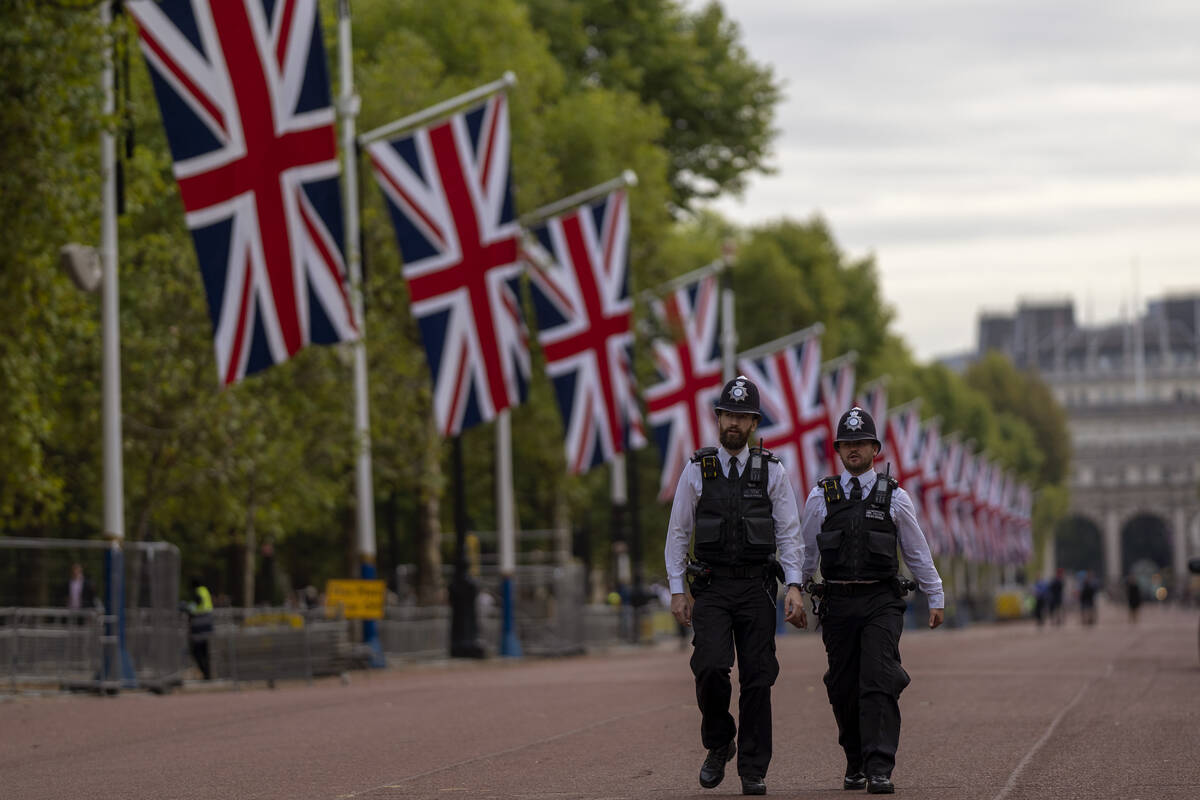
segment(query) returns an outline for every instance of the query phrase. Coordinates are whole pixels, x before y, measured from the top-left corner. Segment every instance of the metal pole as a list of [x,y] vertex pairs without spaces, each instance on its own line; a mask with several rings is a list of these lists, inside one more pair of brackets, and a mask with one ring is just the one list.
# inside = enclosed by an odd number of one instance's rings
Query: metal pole
[[[354,322],[359,334],[352,346],[354,358],[355,436],[358,447],[356,466],[357,529],[361,579],[376,578],[376,550],[366,354],[365,349],[365,324],[359,232],[357,153],[355,129],[361,99],[354,93],[349,0],[338,0],[338,13],[340,95],[338,107],[342,122],[344,181],[345,245]],[[386,665],[375,620],[363,620],[363,640],[371,649],[371,665],[378,668]]]
[[477,88],[365,133],[359,139],[359,144],[366,145],[378,140],[387,138],[450,114],[459,108],[479,99],[484,98],[515,85],[518,81],[514,72],[506,71],[501,79]]
[[[101,233],[101,254],[103,270],[102,300],[103,428],[104,485],[104,533],[117,549],[124,537],[122,439],[117,254],[116,183],[116,144],[114,134],[105,127],[101,132],[101,151],[103,183]],[[104,115],[110,119],[115,112],[114,81],[111,47],[106,44],[103,69]],[[111,28],[112,18],[111,2],[104,2],[101,7],[101,20],[106,36]]]
[[727,382],[733,379],[737,373],[737,337],[735,323],[735,314],[734,293],[731,281],[731,273],[732,259],[731,248],[727,247],[723,259],[725,266],[721,276],[722,330],[722,365],[723,379]]
[[631,170],[625,170],[618,177],[584,190],[538,209],[520,217],[518,221],[522,227],[527,228],[551,217],[589,202],[597,198],[602,197],[615,190],[636,185],[637,181],[636,173]]
[[[124,574],[122,547],[124,536],[122,433],[121,404],[118,273],[116,142],[114,134],[106,126],[101,132],[102,191],[101,254],[103,273],[102,298],[102,395],[104,482],[104,535],[110,544],[105,557],[106,583],[106,615],[111,621],[106,623],[105,641],[112,644],[105,649],[103,665],[105,681],[116,672],[124,686],[136,685],[135,672],[125,646]],[[111,44],[105,41],[103,66],[104,116],[111,119],[115,112],[114,70]],[[106,38],[112,32],[112,4],[105,1],[100,8],[101,22]]]
[[511,425],[511,410],[505,409],[498,414],[496,421],[496,489],[498,539],[502,610],[502,631],[500,647],[501,655],[513,657],[523,655],[515,624],[515,604],[514,587],[515,561],[515,517],[512,460]]

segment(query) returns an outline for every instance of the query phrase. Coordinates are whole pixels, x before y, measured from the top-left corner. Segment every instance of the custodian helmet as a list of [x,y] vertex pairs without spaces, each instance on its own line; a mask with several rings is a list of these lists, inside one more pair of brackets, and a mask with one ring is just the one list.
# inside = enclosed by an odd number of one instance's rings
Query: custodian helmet
[[714,410],[718,412],[722,411],[738,413],[746,413],[761,416],[759,401],[759,392],[755,384],[743,375],[739,375],[725,385],[720,396],[714,405]]
[[859,407],[855,406],[842,415],[838,424],[835,443],[842,442],[869,440],[874,442],[881,452],[882,450],[882,443],[877,435],[875,423],[871,415]]

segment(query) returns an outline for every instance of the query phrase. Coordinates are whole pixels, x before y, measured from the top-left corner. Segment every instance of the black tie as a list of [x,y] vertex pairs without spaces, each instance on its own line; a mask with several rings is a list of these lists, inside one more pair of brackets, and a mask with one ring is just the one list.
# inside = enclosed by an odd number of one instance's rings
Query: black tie
[[849,497],[849,501],[856,502],[862,500],[862,489],[858,477],[856,476],[851,478],[850,482],[851,484],[851,491]]
[[731,457],[729,464],[728,477],[730,481],[736,481],[739,479],[738,468],[738,459]]

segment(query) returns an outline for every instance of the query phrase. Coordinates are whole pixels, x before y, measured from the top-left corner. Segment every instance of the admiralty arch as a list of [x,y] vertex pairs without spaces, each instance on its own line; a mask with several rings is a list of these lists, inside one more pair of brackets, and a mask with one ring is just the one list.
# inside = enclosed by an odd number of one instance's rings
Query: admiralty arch
[[1071,499],[1070,516],[1060,527],[1043,560],[1044,565],[1094,570],[1110,589],[1118,588],[1127,575],[1136,575],[1144,587],[1178,598],[1189,594],[1188,558],[1200,556],[1200,292],[1151,300],[1142,316],[1119,323],[1097,326],[1077,326],[1072,302],[1021,303],[1014,315],[981,315],[979,350],[998,349],[1008,353],[1020,368],[1035,367],[1066,410],[1072,443]]

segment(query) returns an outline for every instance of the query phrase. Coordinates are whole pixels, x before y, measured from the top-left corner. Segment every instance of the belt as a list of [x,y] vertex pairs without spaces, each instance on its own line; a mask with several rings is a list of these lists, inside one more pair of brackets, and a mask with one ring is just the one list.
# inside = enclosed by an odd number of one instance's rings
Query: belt
[[890,583],[883,580],[863,582],[840,582],[825,580],[824,585],[826,595],[854,596],[874,593],[886,588],[891,588]]
[[757,578],[763,576],[766,565],[764,562],[759,564],[755,564],[735,566],[721,565],[713,565],[710,567],[712,576],[728,578]]

